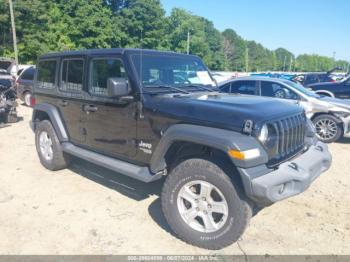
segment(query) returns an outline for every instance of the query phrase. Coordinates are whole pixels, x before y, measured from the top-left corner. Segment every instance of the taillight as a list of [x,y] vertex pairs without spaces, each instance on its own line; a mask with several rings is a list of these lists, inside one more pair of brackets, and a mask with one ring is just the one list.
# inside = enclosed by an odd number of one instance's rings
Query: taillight
[[36,100],[34,96],[31,96],[30,102],[30,106],[33,107],[36,105]]

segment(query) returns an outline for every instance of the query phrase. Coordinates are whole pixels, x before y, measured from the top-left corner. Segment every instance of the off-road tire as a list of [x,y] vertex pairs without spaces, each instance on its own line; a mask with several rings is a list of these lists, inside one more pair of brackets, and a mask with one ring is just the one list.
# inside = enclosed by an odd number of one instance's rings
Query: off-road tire
[[[50,121],[46,120],[39,122],[35,131],[35,138],[36,148],[40,161],[43,166],[49,170],[54,171],[56,171],[64,169],[68,167],[70,162],[70,157],[64,153],[55,131]],[[40,149],[39,140],[40,134],[45,131],[48,134],[52,141],[52,145],[53,157],[51,161],[49,161],[43,157],[43,156]]]
[[315,125],[316,125],[316,123],[323,119],[330,120],[336,123],[337,123],[337,129],[336,134],[333,138],[329,139],[323,139],[318,133],[317,136],[319,139],[319,140],[325,143],[332,143],[337,141],[343,136],[344,132],[342,127],[340,123],[339,125],[339,119],[331,115],[327,114],[323,114],[316,117],[312,120]]
[[[248,224],[252,215],[252,210],[251,206],[242,193],[239,183],[234,183],[230,177],[226,168],[220,162],[206,159],[188,159],[180,163],[171,171],[164,184],[161,196],[163,213],[172,231],[182,240],[192,245],[211,250],[217,250],[228,246],[235,242],[240,238]],[[184,185],[192,181],[198,180],[205,181],[210,183],[219,189],[223,193],[228,205],[228,217],[223,227],[217,231],[210,233],[201,232],[193,229],[183,220],[178,209],[177,203],[177,199],[179,192]],[[231,171],[234,166],[230,166]]]

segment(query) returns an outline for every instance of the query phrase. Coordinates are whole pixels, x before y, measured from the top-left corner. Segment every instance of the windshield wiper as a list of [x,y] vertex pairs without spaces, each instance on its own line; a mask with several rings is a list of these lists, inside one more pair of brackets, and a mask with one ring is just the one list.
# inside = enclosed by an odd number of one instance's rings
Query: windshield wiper
[[184,87],[189,88],[193,87],[198,89],[207,90],[205,91],[215,92],[215,90],[210,88],[205,87],[201,85],[191,84],[187,84],[189,85],[185,85]]
[[148,88],[169,89],[175,91],[180,92],[184,94],[190,94],[190,92],[188,92],[179,88],[173,86],[167,85],[157,85],[153,86],[146,86],[143,88]]

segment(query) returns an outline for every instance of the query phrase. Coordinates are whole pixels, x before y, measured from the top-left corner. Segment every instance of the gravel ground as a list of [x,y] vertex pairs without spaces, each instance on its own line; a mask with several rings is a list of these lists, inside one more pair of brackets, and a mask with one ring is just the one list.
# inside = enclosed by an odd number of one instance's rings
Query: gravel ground
[[208,251],[185,244],[172,235],[161,214],[159,197],[160,183],[146,185],[79,160],[75,160],[70,169],[53,173],[43,168],[39,162],[34,145],[34,136],[28,125],[31,115],[31,109],[21,106],[18,111],[23,118],[19,123],[0,127],[0,254],[168,254],[238,254],[350,254],[350,170],[349,159],[350,139],[330,146],[334,159],[332,168],[317,180],[308,191],[303,194],[265,209],[252,219],[250,225],[240,241],[221,251]]

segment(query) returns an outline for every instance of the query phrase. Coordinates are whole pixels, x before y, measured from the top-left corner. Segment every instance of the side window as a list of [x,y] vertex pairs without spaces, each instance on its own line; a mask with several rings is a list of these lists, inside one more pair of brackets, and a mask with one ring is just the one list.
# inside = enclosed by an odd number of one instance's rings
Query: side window
[[83,88],[83,82],[84,64],[84,60],[80,59],[74,59],[70,60],[63,60],[62,65],[62,70],[60,86],[60,90],[65,91],[75,91],[80,92]]
[[29,68],[27,69],[21,74],[20,79],[25,80],[30,80],[30,81],[34,80],[35,69],[33,68]]
[[220,88],[220,91],[226,93],[231,93],[231,83],[229,83]]
[[38,69],[37,84],[38,88],[48,89],[52,89],[55,88],[56,71],[57,65],[57,61],[55,60],[46,60],[48,61],[43,60],[45,61],[40,61],[38,64]]
[[299,98],[299,96],[293,91],[284,86],[281,85],[273,82],[269,82],[263,81],[261,84],[261,95],[267,97],[272,97],[276,98],[287,99],[298,100]]
[[310,74],[312,75],[307,75],[305,82],[305,85],[316,83],[319,83],[320,82],[319,77],[318,75],[314,75]]
[[256,87],[256,81],[240,81],[232,83],[231,88],[231,93],[235,93],[251,95],[255,95],[256,93],[257,88]]
[[120,59],[116,59],[110,58],[112,59],[96,59],[92,60],[90,69],[91,71],[89,91],[92,94],[100,96],[108,96],[107,89],[107,83],[109,78],[127,78],[125,70],[122,62]]

